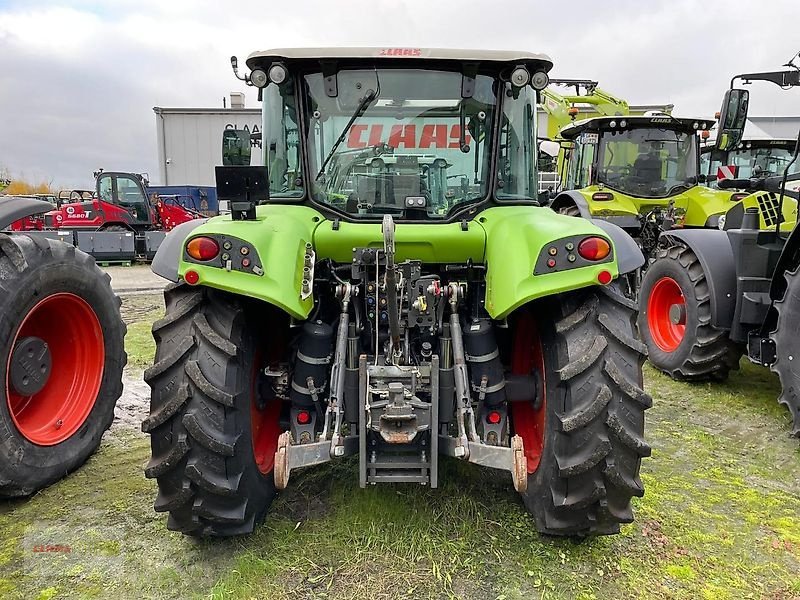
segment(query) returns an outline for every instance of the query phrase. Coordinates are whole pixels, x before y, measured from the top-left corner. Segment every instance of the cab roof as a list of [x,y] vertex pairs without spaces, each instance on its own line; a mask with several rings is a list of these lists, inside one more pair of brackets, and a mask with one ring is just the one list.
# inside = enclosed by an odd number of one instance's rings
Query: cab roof
[[[777,147],[793,150],[796,143],[796,139],[786,138],[768,138],[755,137],[743,139],[736,148],[727,152],[736,152],[755,148],[759,149]],[[701,153],[705,154],[716,151],[715,142],[715,138],[707,139],[705,145],[701,147]]]
[[252,69],[255,65],[274,60],[279,60],[288,62],[329,61],[358,62],[369,62],[378,60],[393,61],[404,60],[413,61],[424,60],[454,62],[472,62],[506,64],[535,63],[547,72],[552,68],[553,62],[547,55],[517,51],[470,49],[457,49],[402,47],[335,47],[333,48],[281,48],[254,52],[249,55],[246,61],[247,66]]
[[649,128],[672,129],[689,132],[707,130],[711,128],[715,123],[714,119],[690,118],[682,118],[665,115],[650,115],[646,116],[625,116],[595,117],[578,121],[563,128],[560,132],[560,136],[566,139],[574,139],[584,132],[616,131],[640,128]]

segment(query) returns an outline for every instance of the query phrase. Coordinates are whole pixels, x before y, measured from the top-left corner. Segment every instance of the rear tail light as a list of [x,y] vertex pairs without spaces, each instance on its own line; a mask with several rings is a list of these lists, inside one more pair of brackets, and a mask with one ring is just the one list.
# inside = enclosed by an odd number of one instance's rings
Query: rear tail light
[[609,192],[595,192],[592,196],[592,200],[599,201],[609,201],[614,199],[613,194]]
[[733,193],[730,198],[730,201],[734,202],[739,201],[748,196],[748,194],[747,193],[737,192],[738,193]]
[[603,238],[594,236],[583,239],[578,246],[578,254],[584,259],[592,261],[597,261],[605,259],[610,254],[611,248],[609,242]]
[[186,244],[186,250],[188,255],[198,261],[207,261],[216,258],[220,251],[219,244],[213,238],[200,236],[192,239]]
[[190,270],[185,273],[183,277],[187,284],[192,285],[196,285],[199,281],[199,275],[195,270]]

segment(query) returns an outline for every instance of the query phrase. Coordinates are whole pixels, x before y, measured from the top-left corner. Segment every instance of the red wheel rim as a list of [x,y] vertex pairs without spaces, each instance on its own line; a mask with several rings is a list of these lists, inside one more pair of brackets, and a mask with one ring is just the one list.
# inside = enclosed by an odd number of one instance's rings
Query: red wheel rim
[[[40,300],[29,312],[13,337],[6,369],[5,386],[8,407],[14,424],[21,435],[34,444],[45,446],[56,445],[70,438],[85,422],[94,407],[101,386],[105,357],[103,333],[98,317],[86,301],[72,293],[57,293]],[[11,385],[11,364],[13,351],[18,340],[31,336],[39,338],[47,344],[51,355],[52,367],[48,380],[40,391],[29,396],[18,393]]]
[[281,400],[277,398],[268,399],[264,407],[259,409],[257,401],[258,397],[257,390],[258,368],[261,356],[257,356],[254,367],[253,381],[251,393],[251,423],[252,445],[255,461],[260,472],[265,475],[271,472],[274,466],[274,459],[278,444],[278,439],[281,433],[280,426],[280,416],[282,404]]
[[[669,277],[663,277],[655,282],[647,302],[647,317],[651,338],[660,349],[666,352],[673,352],[678,348],[685,336],[685,323],[676,322],[673,318],[675,309],[672,307],[678,307],[682,314],[685,314],[686,305],[685,298],[679,285],[675,280]],[[673,310],[673,315],[669,314]]]
[[512,402],[511,406],[514,430],[523,440],[524,451],[527,461],[527,471],[530,475],[537,470],[541,459],[544,445],[546,421],[546,387],[544,359],[541,342],[534,318],[528,313],[524,313],[517,322],[513,347],[512,373],[516,375],[529,375],[537,369],[541,376],[542,393],[544,397],[538,410],[534,410],[533,404],[526,402]]

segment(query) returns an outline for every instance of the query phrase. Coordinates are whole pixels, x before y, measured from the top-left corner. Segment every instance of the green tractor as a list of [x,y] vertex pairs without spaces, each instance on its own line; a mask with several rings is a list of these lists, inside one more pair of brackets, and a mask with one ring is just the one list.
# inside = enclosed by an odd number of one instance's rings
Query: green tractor
[[263,109],[263,166],[217,167],[218,197],[229,202],[232,214],[179,225],[163,242],[152,264],[153,271],[175,282],[165,293],[166,315],[154,325],[156,363],[144,375],[152,390],[150,415],[143,424],[153,450],[145,474],[158,482],[155,510],[169,513],[168,528],[194,536],[250,533],[294,471],[349,456],[357,457],[360,486],[409,483],[438,487],[440,455],[505,472],[544,534],[579,536],[614,533],[632,519],[631,498],[644,494],[638,468],[651,451],[644,439],[644,411],[652,401],[642,389],[644,347],[635,335],[636,306],[626,295],[621,276],[639,269],[645,260],[632,238],[612,224],[568,218],[538,204],[536,163],[537,100],[552,64],[547,56],[518,52],[387,48],[270,50],[249,55],[245,81],[258,89]]
[[563,163],[562,190],[552,199],[551,207],[562,214],[603,219],[620,226],[637,239],[647,257],[652,257],[660,232],[674,228],[716,228],[720,217],[731,207],[732,193],[705,188],[706,176],[700,172],[699,154],[700,134],[714,125],[712,120],[679,118],[663,113],[653,115],[614,117],[597,117],[576,122],[561,131],[566,156]]
[[[676,378],[693,380],[724,379],[745,352],[752,362],[769,367],[779,375],[782,391],[779,401],[790,410],[793,420],[792,434],[800,437],[800,371],[797,366],[800,313],[800,230],[796,227],[798,196],[795,186],[800,182],[797,166],[800,142],[798,137],[789,156],[782,160],[783,172],[769,176],[753,171],[750,178],[723,178],[717,184],[725,192],[735,191],[744,198],[732,205],[720,221],[720,229],[667,231],[661,234],[655,258],[644,275],[640,292],[639,330],[648,347],[650,360],[656,367]],[[723,103],[715,151],[722,158],[739,153],[749,101],[748,91],[732,88],[735,80],[772,82],[785,88],[800,85],[800,70],[794,68],[786,71],[744,74],[734,77]]]

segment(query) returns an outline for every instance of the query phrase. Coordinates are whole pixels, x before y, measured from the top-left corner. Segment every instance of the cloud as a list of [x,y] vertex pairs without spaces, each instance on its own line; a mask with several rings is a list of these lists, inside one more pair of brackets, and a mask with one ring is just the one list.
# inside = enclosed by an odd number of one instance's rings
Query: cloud
[[[556,76],[598,79],[603,88],[634,103],[675,103],[676,114],[711,116],[717,110],[732,73],[776,69],[800,48],[793,26],[800,21],[800,5],[794,0],[772,0],[766,16],[763,1],[623,0],[607,3],[578,0],[562,3],[522,0],[501,2],[405,0],[297,0],[289,3],[245,1],[234,3],[138,0],[56,2],[35,0],[0,3],[0,166],[33,179],[53,179],[58,185],[86,187],[95,168],[157,172],[155,106],[218,106],[229,91],[244,89],[231,75],[228,57],[270,47],[379,45],[499,48],[542,51],[554,58]],[[798,90],[782,91],[765,83],[753,85],[751,114],[797,114]],[[252,90],[248,90],[248,106],[256,103]]]

